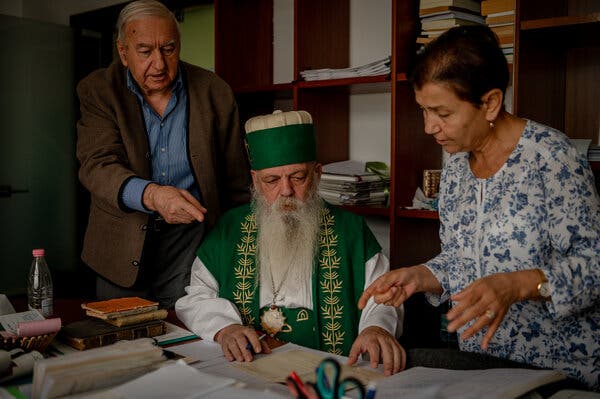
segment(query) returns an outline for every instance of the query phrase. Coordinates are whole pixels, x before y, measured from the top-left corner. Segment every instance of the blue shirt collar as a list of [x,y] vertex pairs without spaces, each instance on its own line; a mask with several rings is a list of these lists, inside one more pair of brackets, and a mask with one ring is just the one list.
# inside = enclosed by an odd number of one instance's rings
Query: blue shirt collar
[[[135,94],[140,98],[143,98],[140,87],[139,86],[133,77],[129,69],[127,69],[126,76],[126,81],[128,89]],[[178,69],[174,84],[173,85],[173,92],[177,94],[180,92],[183,87],[183,80],[180,66]]]

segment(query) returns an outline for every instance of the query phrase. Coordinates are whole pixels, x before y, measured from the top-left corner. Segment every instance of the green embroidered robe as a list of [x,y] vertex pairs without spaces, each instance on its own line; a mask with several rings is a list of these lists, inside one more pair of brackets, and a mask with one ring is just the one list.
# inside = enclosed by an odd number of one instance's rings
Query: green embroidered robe
[[[321,213],[318,257],[315,261],[312,288],[314,309],[298,308],[280,308],[286,318],[286,327],[274,336],[281,340],[337,354],[347,355],[358,333],[360,314],[357,303],[365,285],[365,263],[382,249],[362,218],[340,208],[325,204]],[[268,307],[259,310],[260,292],[257,282],[258,275],[256,255],[257,229],[255,215],[249,204],[231,210],[221,217],[216,227],[209,233],[197,252],[198,256],[219,284],[219,297],[226,298],[236,305],[245,324],[261,330],[260,316]]]

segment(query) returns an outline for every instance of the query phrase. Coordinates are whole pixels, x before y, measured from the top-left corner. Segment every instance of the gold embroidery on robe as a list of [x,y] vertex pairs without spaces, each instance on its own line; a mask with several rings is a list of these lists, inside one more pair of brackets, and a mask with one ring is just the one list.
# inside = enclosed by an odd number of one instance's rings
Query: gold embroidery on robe
[[340,302],[340,294],[342,290],[343,282],[339,277],[338,270],[341,263],[341,258],[337,256],[338,237],[334,232],[334,217],[327,208],[323,208],[321,215],[319,245],[320,249],[319,260],[319,267],[324,270],[321,281],[319,283],[323,294],[322,301],[320,308],[324,321],[322,334],[326,350],[331,353],[341,355],[345,332],[341,330],[341,325],[339,321],[343,316],[344,307]]
[[236,265],[233,269],[237,280],[233,294],[234,300],[240,312],[244,325],[254,325],[254,319],[252,313],[251,304],[255,289],[255,281],[256,267],[255,263],[256,243],[256,233],[257,229],[255,215],[252,213],[245,218],[241,225],[242,236],[241,241],[236,247],[236,251],[239,257]]
[[303,309],[298,312],[296,320],[298,322],[305,321],[309,319],[309,315],[307,310],[305,309]]

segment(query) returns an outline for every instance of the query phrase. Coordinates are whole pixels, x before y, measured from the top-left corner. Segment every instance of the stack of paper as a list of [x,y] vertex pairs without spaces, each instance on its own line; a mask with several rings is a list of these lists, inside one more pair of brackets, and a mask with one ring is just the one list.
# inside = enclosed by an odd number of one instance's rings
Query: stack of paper
[[328,202],[335,205],[378,205],[382,206],[387,203],[389,182],[390,182],[389,176],[382,176],[366,170],[365,163],[351,160],[327,164],[323,166],[323,171],[318,189],[319,195]]
[[146,338],[130,341],[121,341],[108,346],[37,361],[34,366],[32,393],[32,399],[50,399],[76,393],[98,389],[116,385],[137,377],[155,368],[165,360],[162,349],[154,345],[151,339]]
[[339,69],[320,69],[306,70],[299,73],[305,81],[310,81],[349,78],[367,76],[374,76],[388,74],[390,71],[391,59],[389,55],[388,57],[362,66]]
[[600,161],[600,145],[590,144],[588,149],[587,156],[589,161]]

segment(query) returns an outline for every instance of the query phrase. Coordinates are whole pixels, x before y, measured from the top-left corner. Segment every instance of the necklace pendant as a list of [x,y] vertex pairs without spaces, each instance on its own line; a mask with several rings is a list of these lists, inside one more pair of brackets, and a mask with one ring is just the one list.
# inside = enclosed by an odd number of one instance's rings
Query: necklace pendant
[[266,333],[267,333],[271,336],[273,336],[282,330],[285,325],[285,317],[282,312],[277,306],[273,304],[269,309],[265,311],[261,317],[261,325]]

